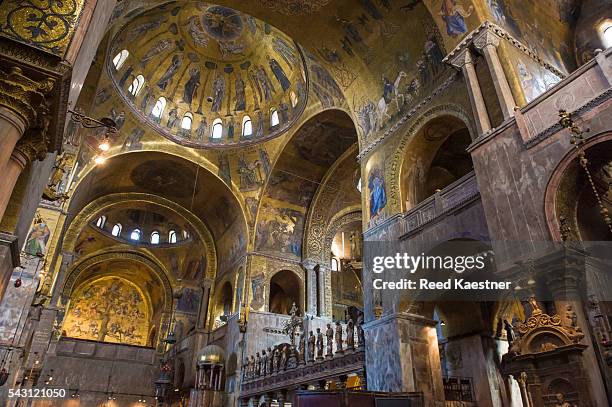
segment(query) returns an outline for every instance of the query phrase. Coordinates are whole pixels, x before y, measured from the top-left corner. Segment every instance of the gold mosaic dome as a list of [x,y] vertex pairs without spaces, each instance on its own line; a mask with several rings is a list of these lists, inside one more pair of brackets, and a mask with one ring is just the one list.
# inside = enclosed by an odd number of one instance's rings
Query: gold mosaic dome
[[283,134],[300,116],[306,106],[308,82],[303,56],[298,46],[286,35],[269,25],[250,16],[226,7],[198,2],[172,2],[134,16],[116,35],[107,65],[113,84],[137,116],[167,138],[184,145],[195,147],[219,147],[257,143]]

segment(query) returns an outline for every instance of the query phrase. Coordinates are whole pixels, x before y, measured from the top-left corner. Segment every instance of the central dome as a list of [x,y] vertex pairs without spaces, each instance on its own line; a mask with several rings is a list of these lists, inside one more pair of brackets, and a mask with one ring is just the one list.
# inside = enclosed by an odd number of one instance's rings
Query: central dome
[[172,2],[142,13],[132,18],[117,35],[107,63],[108,70],[113,83],[126,102],[140,118],[166,137],[181,144],[194,147],[231,146],[260,142],[281,135],[299,118],[306,104],[308,83],[304,61],[298,46],[282,32],[250,16],[226,7],[198,2]]

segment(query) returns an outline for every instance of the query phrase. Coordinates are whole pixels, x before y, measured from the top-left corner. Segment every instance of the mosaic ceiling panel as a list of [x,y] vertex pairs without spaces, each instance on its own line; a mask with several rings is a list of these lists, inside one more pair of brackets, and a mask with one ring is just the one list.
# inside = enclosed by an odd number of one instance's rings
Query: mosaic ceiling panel
[[[225,7],[203,3],[184,3],[174,2],[140,14],[132,19],[116,36],[107,63],[108,71],[115,87],[137,115],[164,136],[181,144],[194,147],[209,147],[232,146],[256,143],[281,135],[299,118],[306,104],[308,89],[307,75],[303,57],[298,47],[290,38],[271,26],[252,17]],[[123,50],[127,51],[127,58],[119,57]]]

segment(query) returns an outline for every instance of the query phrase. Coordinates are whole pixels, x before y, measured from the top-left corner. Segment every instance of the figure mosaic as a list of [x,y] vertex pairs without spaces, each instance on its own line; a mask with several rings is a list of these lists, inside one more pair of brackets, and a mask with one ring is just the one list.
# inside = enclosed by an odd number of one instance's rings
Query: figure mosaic
[[471,15],[474,9],[471,4],[466,11],[465,7],[457,0],[443,0],[440,9],[440,15],[446,26],[446,31],[449,36],[456,37],[466,32],[467,32],[467,25],[464,19]]
[[200,85],[200,69],[196,68],[191,68],[188,81],[185,83],[183,95],[183,101],[191,106],[193,100]]
[[224,95],[225,87],[225,79],[223,75],[219,74],[215,79],[213,85],[213,100],[211,108],[211,112],[218,112],[221,108]]
[[276,59],[272,58],[268,55],[267,57],[269,65],[271,70],[274,74],[281,87],[285,92],[291,87],[291,83],[284,71]]
[[167,87],[172,80],[175,74],[176,74],[182,63],[182,61],[179,55],[173,55],[172,60],[170,64],[164,73],[160,78],[157,83],[157,85],[161,90],[165,91]]

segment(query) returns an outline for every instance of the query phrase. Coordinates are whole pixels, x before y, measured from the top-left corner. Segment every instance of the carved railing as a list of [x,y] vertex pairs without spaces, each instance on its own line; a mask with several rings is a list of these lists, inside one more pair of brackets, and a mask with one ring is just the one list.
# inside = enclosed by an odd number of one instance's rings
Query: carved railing
[[473,200],[479,196],[479,192],[474,171],[466,175],[440,191],[426,199],[405,213],[400,218],[400,226],[401,235],[408,235],[414,233],[435,220]]
[[251,377],[244,377],[242,384],[241,398],[246,398],[257,395],[279,391],[285,389],[295,389],[318,383],[322,381],[335,381],[340,377],[355,374],[363,377],[365,361],[365,353],[364,348],[357,348],[353,350],[348,350],[341,354],[336,354],[332,357],[299,364],[293,368],[289,368],[265,376]]

